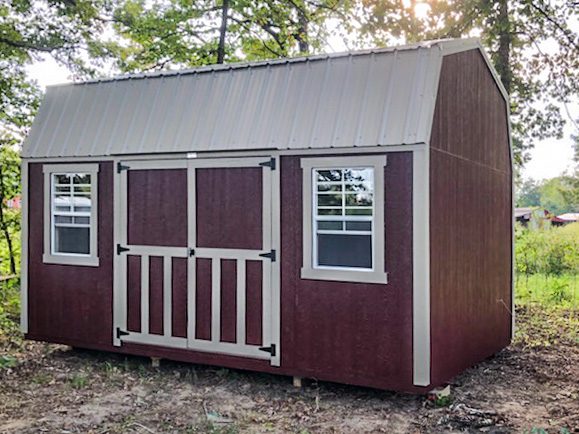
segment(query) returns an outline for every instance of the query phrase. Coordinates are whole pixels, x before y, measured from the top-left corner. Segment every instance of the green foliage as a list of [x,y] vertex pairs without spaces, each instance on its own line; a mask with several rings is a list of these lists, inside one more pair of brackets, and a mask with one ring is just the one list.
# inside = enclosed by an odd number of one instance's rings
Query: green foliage
[[70,385],[75,389],[81,389],[85,388],[88,384],[89,380],[87,375],[83,373],[76,373],[71,377],[70,381]]
[[0,355],[0,370],[3,369],[13,368],[13,367],[17,366],[18,362],[18,361],[15,357],[8,355]]
[[517,226],[515,232],[516,239],[515,244],[516,268],[517,273],[526,275],[539,274],[552,275],[575,274],[579,273],[579,223],[575,223],[560,227],[555,227],[539,230],[530,230]]
[[521,275],[517,276],[515,290],[515,295],[517,304],[539,304],[545,306],[579,307],[579,275],[574,275],[570,274],[558,276],[550,276],[543,274],[534,274],[532,275]]
[[[367,0],[356,4],[355,12],[356,18],[349,18],[349,30],[362,33],[357,42],[362,45],[388,45],[401,41],[411,42],[442,38],[480,36],[510,97],[513,126],[513,140],[516,164],[521,165],[528,159],[527,150],[531,148],[535,140],[551,137],[562,138],[564,121],[560,109],[561,103],[569,102],[569,96],[579,94],[579,37],[572,25],[579,15],[576,2],[561,0],[549,2],[541,0],[500,0],[496,1],[480,0],[430,0],[426,2],[391,0]],[[427,8],[427,14],[417,14],[418,2]]]
[[0,276],[11,274],[16,274],[20,256],[19,242],[20,220],[20,211],[16,209],[11,209],[7,207],[7,201],[18,196],[20,192],[20,158],[11,140],[3,139],[0,135]]
[[546,209],[554,215],[558,215],[568,212],[579,212],[579,176],[563,175],[558,177],[545,180],[539,182],[532,179],[528,179],[521,183],[517,190],[516,206],[520,207],[541,207]]
[[19,328],[20,306],[19,281],[18,279],[11,279],[11,280],[0,282],[0,343],[6,342],[10,344],[19,345],[21,338]]
[[[300,53],[318,50],[323,46],[329,34],[326,28],[326,21],[345,9],[347,3],[337,0],[322,0],[318,2],[299,0],[286,1],[270,0],[251,1],[247,0],[228,0],[225,9],[222,1],[167,0],[153,3],[142,0],[119,0],[114,8],[112,22],[118,39],[102,43],[99,56],[112,60],[116,67],[124,72],[189,67],[242,60],[255,60],[289,56]],[[224,59],[219,58],[220,44],[224,51]],[[221,33],[224,17],[226,21],[226,28]]]

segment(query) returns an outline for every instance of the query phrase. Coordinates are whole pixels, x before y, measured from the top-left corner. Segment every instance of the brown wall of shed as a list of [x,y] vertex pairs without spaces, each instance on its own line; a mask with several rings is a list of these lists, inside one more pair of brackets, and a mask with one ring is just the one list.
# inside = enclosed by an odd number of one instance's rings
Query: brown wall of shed
[[431,337],[432,371],[432,384],[448,381],[464,369],[504,348],[510,343],[511,325],[510,309],[511,303],[511,172],[506,104],[480,52],[473,50],[444,57],[431,137],[430,164]]
[[[360,284],[307,280],[301,279],[302,253],[302,175],[299,156],[282,157],[281,162],[281,348],[281,368],[271,367],[268,361],[125,343],[120,347],[112,347],[113,205],[113,163],[101,163],[99,178],[99,267],[82,267],[42,264],[43,216],[42,164],[30,164],[29,301],[29,329],[28,338],[83,347],[236,368],[317,378],[323,380],[396,390],[412,390],[412,153],[389,153],[385,176],[385,232],[387,284]],[[248,340],[260,342],[259,324],[247,324]],[[139,328],[138,312],[129,312],[129,323]],[[209,278],[210,269],[198,274],[200,278]],[[138,275],[139,261],[128,261],[137,269],[133,275]],[[256,268],[248,268],[248,279],[255,275]]]
[[109,345],[112,339],[113,229],[113,186],[112,181],[113,163],[100,163],[98,181],[98,252],[100,265],[95,267],[48,264],[43,263],[44,200],[43,175],[42,163],[29,164],[29,274],[28,279],[29,335],[37,339],[52,342],[84,342],[96,345]]

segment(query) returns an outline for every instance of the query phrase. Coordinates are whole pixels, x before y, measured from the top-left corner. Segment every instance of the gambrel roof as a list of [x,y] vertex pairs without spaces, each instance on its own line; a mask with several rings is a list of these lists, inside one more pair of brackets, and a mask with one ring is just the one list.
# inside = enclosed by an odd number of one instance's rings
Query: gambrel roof
[[[73,157],[186,152],[357,147],[428,143],[436,98],[442,59],[445,55],[479,48],[491,66],[477,39],[435,41],[400,47],[289,59],[204,67],[183,71],[142,74],[49,87],[29,135],[23,146],[23,157]],[[506,94],[497,78],[497,83],[506,99]]]

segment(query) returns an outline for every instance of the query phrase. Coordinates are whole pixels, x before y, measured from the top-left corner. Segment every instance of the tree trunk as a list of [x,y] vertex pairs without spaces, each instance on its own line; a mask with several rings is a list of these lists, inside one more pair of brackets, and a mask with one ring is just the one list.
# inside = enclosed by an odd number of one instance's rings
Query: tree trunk
[[512,90],[512,81],[513,75],[510,63],[510,55],[513,39],[510,19],[509,14],[508,0],[498,0],[499,7],[496,25],[499,38],[499,44],[497,54],[497,58],[495,66],[500,76],[502,83],[509,95]]
[[309,54],[309,50],[308,31],[309,20],[307,16],[306,6],[304,3],[303,8],[297,7],[298,21],[298,33],[296,37],[298,43],[298,47],[300,54]]
[[224,64],[225,49],[227,29],[228,20],[229,6],[230,0],[223,0],[222,11],[222,18],[220,30],[220,35],[218,48],[217,55],[217,64]]
[[0,229],[7,243],[8,250],[9,254],[10,268],[10,274],[16,274],[16,268],[15,257],[12,240],[8,229],[8,225],[5,219],[4,210],[4,201],[3,174],[2,167],[0,164]]

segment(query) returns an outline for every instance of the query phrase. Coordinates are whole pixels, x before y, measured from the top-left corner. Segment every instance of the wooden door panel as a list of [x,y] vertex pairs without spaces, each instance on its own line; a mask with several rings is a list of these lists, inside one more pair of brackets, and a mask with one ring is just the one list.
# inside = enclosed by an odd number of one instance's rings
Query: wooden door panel
[[196,169],[197,235],[197,247],[243,249],[262,249],[262,201],[263,192],[262,169],[258,167],[241,168],[202,168]]
[[187,169],[164,169],[162,170],[130,170],[127,175],[127,230],[128,244],[132,245],[153,246],[164,246],[187,247]]

